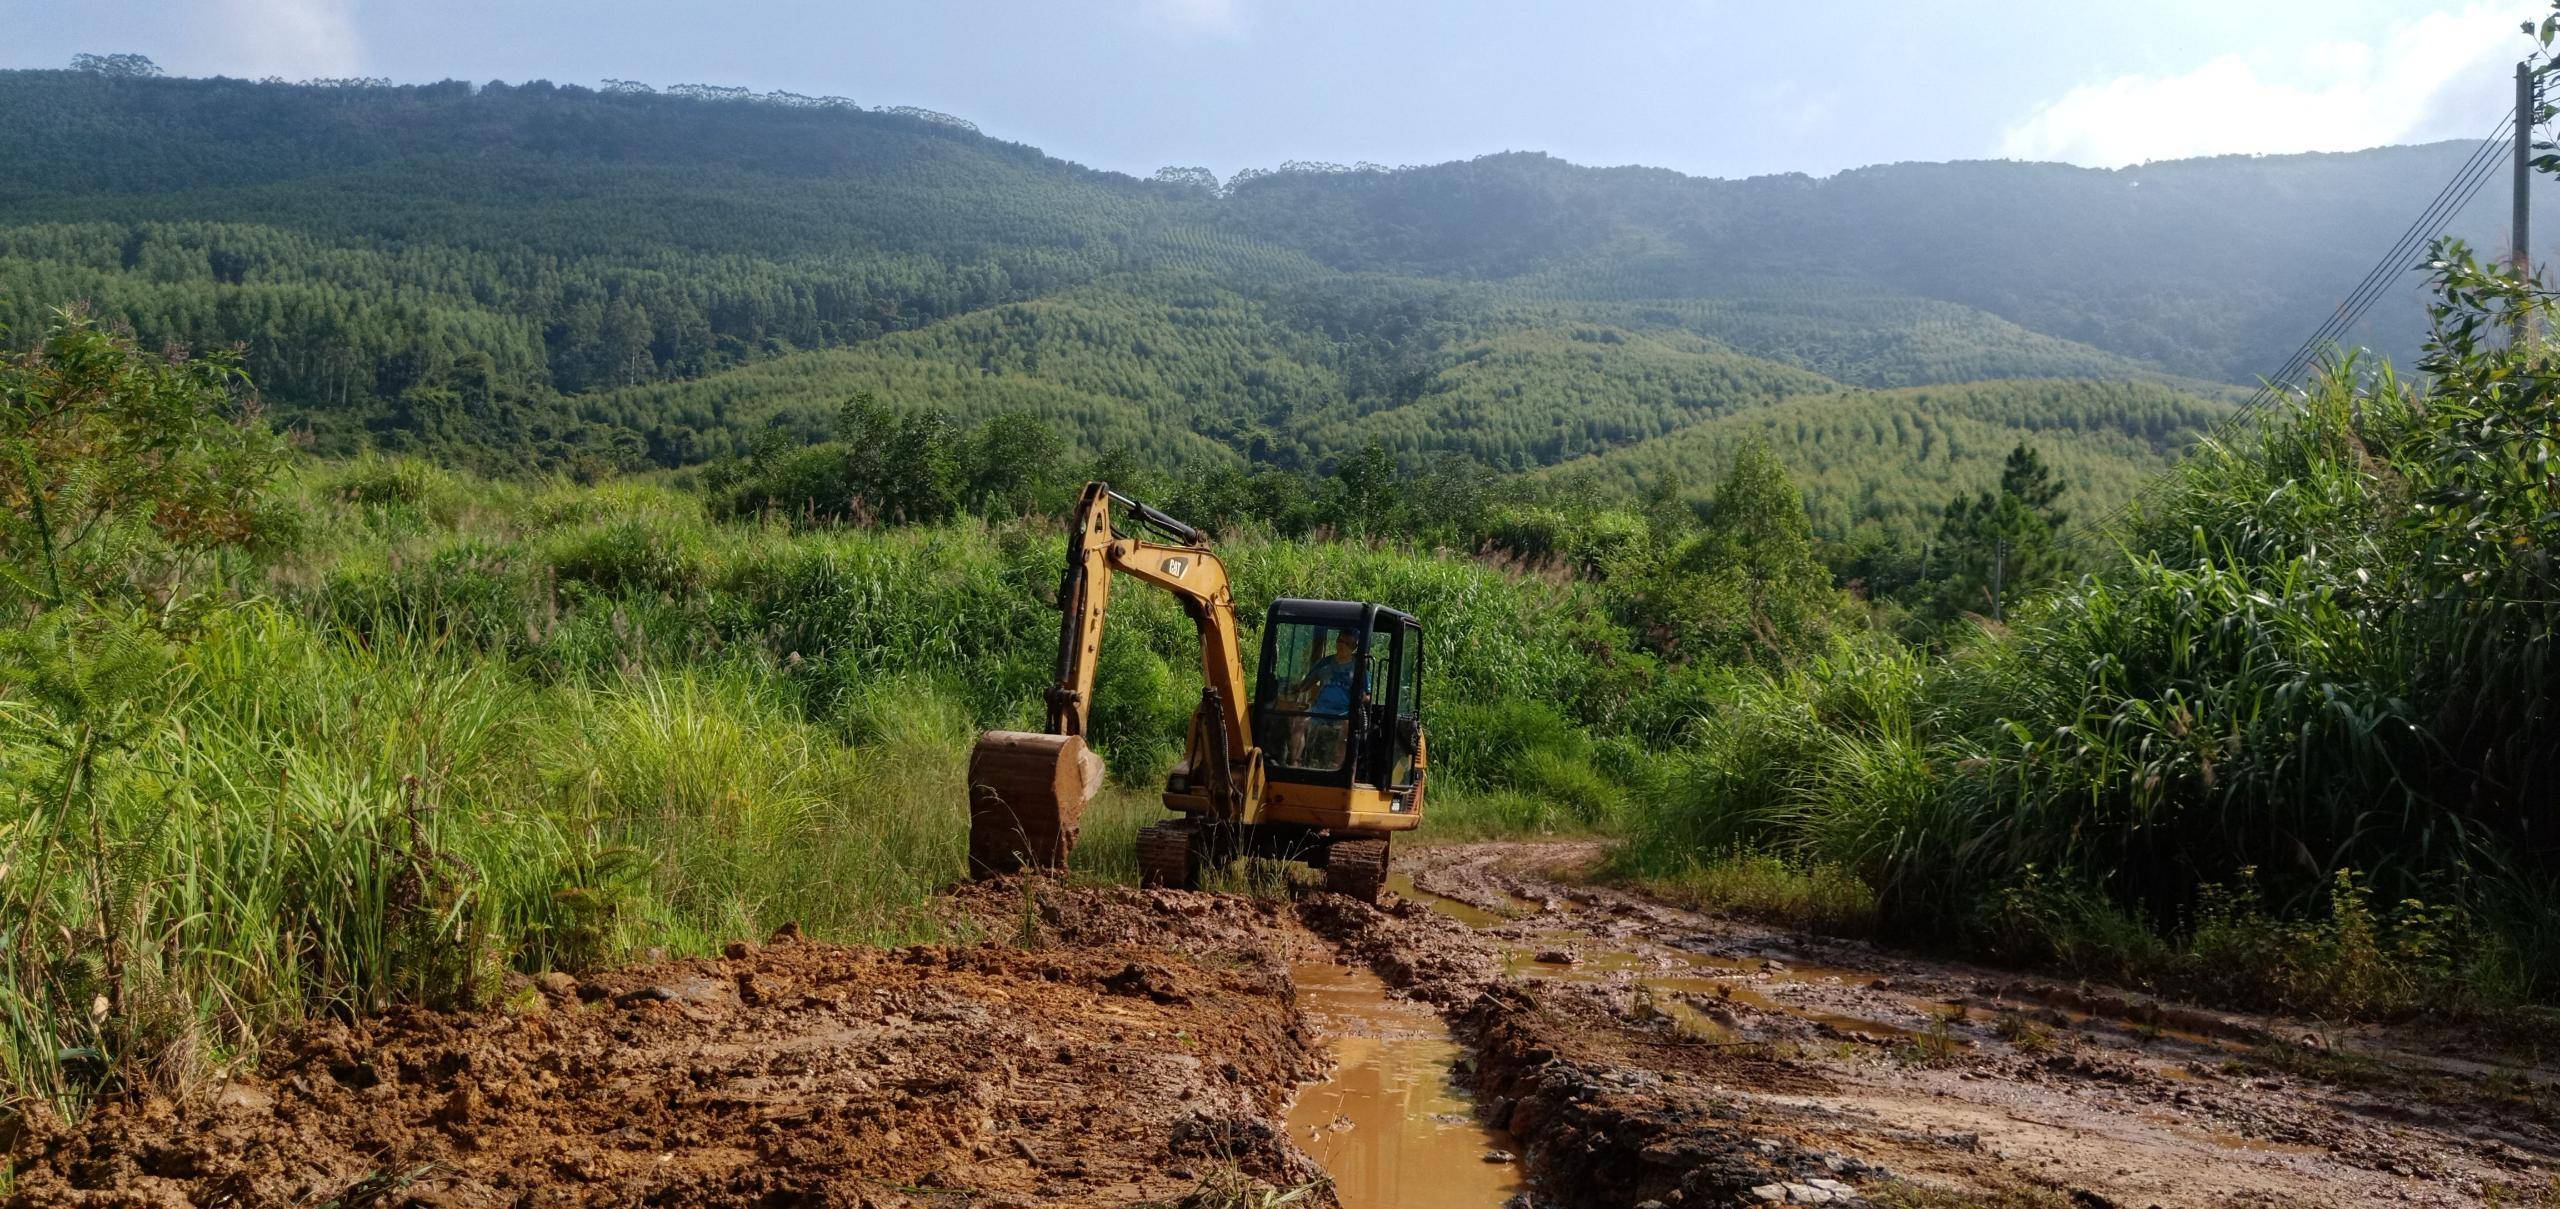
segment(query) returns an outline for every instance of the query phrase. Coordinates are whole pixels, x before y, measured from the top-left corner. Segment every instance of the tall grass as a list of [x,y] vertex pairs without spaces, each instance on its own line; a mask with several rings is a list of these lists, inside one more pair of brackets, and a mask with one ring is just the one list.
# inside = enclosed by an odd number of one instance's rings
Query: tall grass
[[[63,795],[57,739],[74,720],[44,694],[0,688],[0,890],[40,899],[49,935],[17,934],[0,983],[0,1084],[19,1110],[66,1112],[103,1087],[185,1083],[251,1058],[261,1040],[316,1014],[487,1001],[510,971],[585,970],[655,946],[696,952],[794,920],[818,936],[893,943],[935,935],[927,898],[963,873],[965,752],[979,728],[1035,724],[1054,644],[1058,528],[1043,521],[815,531],[707,520],[699,496],[648,480],[591,486],[483,481],[407,460],[371,458],[336,466],[301,463],[279,494],[292,544],[232,566],[220,602],[156,658],[141,690],[149,722]],[[1437,760],[1454,825],[1555,827],[1615,809],[1569,695],[1598,693],[1584,645],[1607,624],[1584,587],[1406,547],[1245,539],[1228,543],[1251,642],[1265,601],[1280,593],[1384,600],[1429,618],[1431,708],[1450,708]],[[1169,599],[1135,588],[1116,594],[1093,729],[1119,779],[1087,814],[1078,877],[1131,879],[1135,829],[1161,816],[1152,788],[1200,692],[1197,638]],[[1464,703],[1508,699],[1530,712],[1478,719]],[[1559,786],[1585,799],[1565,820],[1547,804]]]
[[[1628,867],[1661,877],[1719,856],[1851,870],[1876,890],[1885,924],[1938,939],[1961,935],[2018,957],[2129,969],[2168,951],[2155,936],[2194,932],[2227,956],[2247,928],[2373,926],[2423,939],[2437,1000],[2560,996],[2560,920],[2547,893],[2560,873],[2548,818],[2549,683],[2541,675],[2551,628],[2546,580],[2545,546],[2550,512],[2522,519],[2504,542],[2460,541],[2448,509],[2489,497],[2427,487],[2501,457],[2531,457],[2529,443],[2486,450],[2460,434],[2506,421],[2549,429],[2541,389],[2482,395],[2443,375],[2429,398],[2349,360],[2259,434],[2202,450],[2138,522],[2122,558],[1937,657],[1877,641],[1774,674],[1736,673],[1631,816]],[[2261,984],[2297,1006],[2385,1009],[2419,993],[2403,991],[2302,991],[2322,980],[2270,971]],[[2208,911],[2199,890],[2245,885],[2256,926]],[[2401,907],[2364,909],[2361,895]]]
[[0,835],[0,866],[36,872],[48,836],[81,843],[83,860],[111,864],[114,887],[102,896],[64,885],[52,913],[76,939],[60,960],[95,967],[103,954],[88,936],[119,934],[123,968],[3,988],[9,1085],[64,1102],[110,1074],[183,1081],[246,1055],[259,1037],[316,1011],[368,1010],[392,1001],[465,1004],[489,998],[504,967],[581,969],[653,944],[697,951],[795,919],[818,934],[888,943],[932,934],[919,903],[963,867],[962,763],[972,728],[960,704],[928,684],[881,696],[867,708],[866,741],[855,745],[746,672],[705,669],[602,673],[590,684],[545,683],[449,649],[350,646],[273,605],[226,611],[187,650],[188,689],[166,725],[116,767],[101,769],[94,828],[64,837],[26,809]]

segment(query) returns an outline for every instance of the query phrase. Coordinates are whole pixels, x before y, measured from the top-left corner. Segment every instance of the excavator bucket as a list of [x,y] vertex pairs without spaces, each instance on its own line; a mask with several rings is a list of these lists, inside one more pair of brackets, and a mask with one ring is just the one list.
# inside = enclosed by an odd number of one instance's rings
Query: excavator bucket
[[968,766],[971,829],[968,862],[972,878],[1007,875],[1028,868],[1063,869],[1074,844],[1084,810],[1103,781],[1102,759],[1079,736],[1009,731],[984,732],[972,752]]

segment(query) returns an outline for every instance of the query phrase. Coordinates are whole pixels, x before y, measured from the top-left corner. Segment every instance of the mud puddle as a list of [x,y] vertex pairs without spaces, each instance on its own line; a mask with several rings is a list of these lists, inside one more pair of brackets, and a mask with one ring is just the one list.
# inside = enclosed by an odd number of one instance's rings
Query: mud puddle
[[1478,929],[1488,929],[1503,926],[1513,921],[1510,916],[1472,904],[1460,899],[1438,894],[1419,888],[1409,872],[1394,872],[1388,877],[1387,888],[1399,896],[1421,903],[1436,912]]
[[1424,1005],[1393,998],[1376,974],[1328,962],[1303,962],[1292,967],[1301,1009],[1323,1037],[1335,1061],[1330,1077],[1301,1086],[1286,1116],[1291,1137],[1329,1173],[1343,1209],[1488,1209],[1502,1205],[1521,1188],[1512,1139],[1479,1123],[1474,1102],[1457,1084],[1458,1066],[1465,1052],[1436,1013]]

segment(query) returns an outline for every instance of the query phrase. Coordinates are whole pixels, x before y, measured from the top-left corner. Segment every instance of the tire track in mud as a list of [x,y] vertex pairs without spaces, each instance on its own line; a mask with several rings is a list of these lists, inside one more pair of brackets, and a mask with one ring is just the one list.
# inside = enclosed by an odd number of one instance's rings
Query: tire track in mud
[[666,1204],[745,1206],[1245,1205],[1274,1192],[1325,1205],[1323,1139],[1291,1137],[1291,1100],[1325,1088],[1324,1009],[1291,970],[1334,958],[1362,969],[1447,1022],[1475,1111],[1516,1146],[1530,1206],[1908,1202],[1915,1188],[2018,1206],[2138,1206],[2530,1203],[2560,1161],[2548,1100],[2479,1077],[2497,1064],[2384,1049],[2378,1080],[2314,1077],[2247,1038],[2295,1035],[2284,1025],[2161,1012],[2104,989],[2040,987],[1976,969],[1701,916],[1545,872],[1594,855],[1590,844],[1495,844],[1423,849],[1403,858],[1415,882],[1377,908],[1311,890],[1290,902],[1016,879],[954,888],[940,906],[968,942],[878,951],[779,938],[708,957],[519,985],[500,1009],[318,1023],[227,1085],[107,1103],[79,1126],[38,1124],[11,1159],[18,1173],[0,1204],[29,1207],[320,1204],[438,1207]]

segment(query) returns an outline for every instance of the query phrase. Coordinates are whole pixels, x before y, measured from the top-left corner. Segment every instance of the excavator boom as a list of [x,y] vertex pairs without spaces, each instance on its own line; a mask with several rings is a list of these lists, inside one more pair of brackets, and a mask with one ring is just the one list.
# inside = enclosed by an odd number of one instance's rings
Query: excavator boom
[[[989,731],[981,737],[970,759],[971,872],[978,877],[1029,867],[1064,867],[1086,807],[1103,780],[1102,761],[1085,743],[1094,681],[1113,574],[1123,573],[1173,594],[1200,634],[1205,691],[1189,749],[1192,772],[1230,812],[1247,810],[1255,779],[1239,771],[1259,767],[1252,743],[1237,624],[1226,570],[1198,530],[1096,482],[1083,489],[1072,520],[1059,593],[1061,625],[1054,679],[1046,694],[1046,732]],[[1114,526],[1114,505],[1163,540],[1121,536]]]

